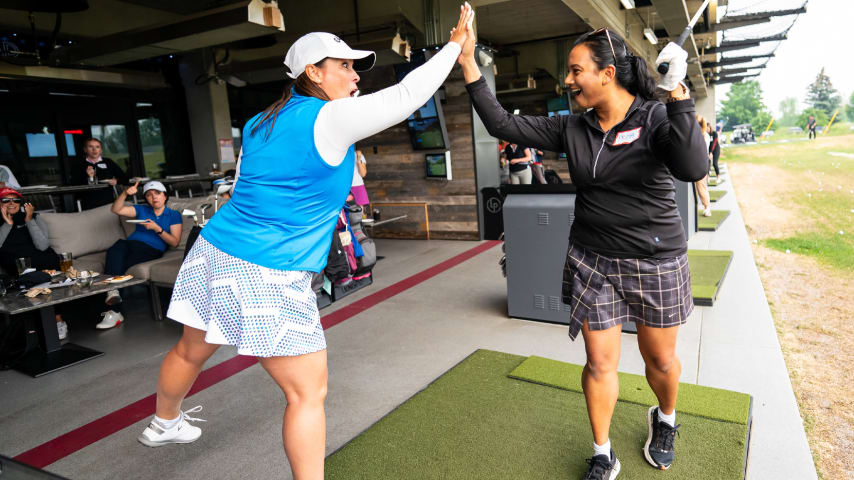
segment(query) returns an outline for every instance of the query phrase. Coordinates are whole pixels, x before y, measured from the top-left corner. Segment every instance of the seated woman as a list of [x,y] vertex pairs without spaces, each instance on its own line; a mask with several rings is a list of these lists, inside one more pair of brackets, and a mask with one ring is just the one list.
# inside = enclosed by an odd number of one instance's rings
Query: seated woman
[[[25,203],[21,193],[14,189],[9,187],[0,189],[0,211],[3,221],[0,227],[0,266],[9,276],[17,276],[16,258],[30,258],[32,268],[39,270],[51,269],[55,270],[59,269],[59,256],[49,247],[47,226],[34,211],[34,206],[29,203]],[[64,339],[67,335],[67,325],[57,313],[56,318],[59,338]]]
[[[119,240],[107,251],[105,269],[106,275],[121,275],[134,265],[162,257],[167,248],[179,245],[182,233],[182,221],[180,213],[165,206],[168,200],[165,186],[157,181],[150,181],[144,185],[143,192],[147,205],[124,205],[128,195],[136,195],[139,181],[129,187],[116,198],[111,209],[115,214],[132,219],[144,220],[126,240]],[[95,326],[99,329],[108,329],[117,326],[124,320],[121,310],[121,298],[117,289],[108,291],[105,303],[111,308],[102,313],[104,319]]]

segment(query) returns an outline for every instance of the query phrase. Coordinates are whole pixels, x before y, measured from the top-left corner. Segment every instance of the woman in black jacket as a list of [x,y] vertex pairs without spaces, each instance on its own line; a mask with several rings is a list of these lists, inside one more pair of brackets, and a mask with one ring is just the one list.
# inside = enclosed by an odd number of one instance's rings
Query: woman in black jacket
[[580,36],[569,55],[569,73],[565,81],[579,106],[591,110],[579,115],[547,117],[511,115],[503,109],[482,78],[474,57],[473,39],[464,46],[460,61],[474,106],[492,136],[544,150],[566,152],[570,176],[578,189],[563,282],[563,300],[571,306],[570,336],[583,335],[588,359],[581,376],[594,438],[594,452],[585,479],[614,479],[620,467],[607,436],[619,389],[617,371],[623,322],[635,321],[639,348],[646,364],[646,377],[660,404],[649,409],[647,419],[650,433],[644,449],[646,459],[656,468],[668,469],[673,460],[673,443],[676,433],[675,408],[681,365],[675,351],[678,326],[685,323],[693,308],[685,236],[676,203],[673,176],[688,183],[701,179],[708,173],[708,151],[695,118],[694,104],[681,80],[685,77],[687,53],[672,42],[662,52],[657,62],[670,61],[670,71],[658,84],[666,98],[666,105],[654,99],[655,83],[644,60],[629,53],[622,38],[605,28]]

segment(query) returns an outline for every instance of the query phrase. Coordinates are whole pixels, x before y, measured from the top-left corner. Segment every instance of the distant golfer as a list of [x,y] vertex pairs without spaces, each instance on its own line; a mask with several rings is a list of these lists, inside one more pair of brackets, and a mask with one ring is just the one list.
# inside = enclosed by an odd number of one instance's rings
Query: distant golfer
[[646,460],[656,468],[669,469],[674,459],[674,442],[676,437],[675,410],[681,365],[675,351],[677,332],[693,310],[686,241],[675,198],[673,177],[690,183],[701,179],[708,173],[708,150],[695,117],[694,103],[680,80],[685,77],[687,52],[674,43],[667,44],[656,62],[670,62],[669,71],[657,84],[667,96],[666,105],[653,99],[656,85],[645,61],[629,52],[622,37],[606,28],[582,35],[569,53],[567,83],[576,102],[586,113],[555,117],[511,115],[500,105],[482,77],[474,57],[474,35],[467,39],[460,58],[467,88],[477,112],[492,136],[535,148],[566,153],[571,178],[578,190],[563,278],[563,299],[571,308],[569,334],[572,339],[582,332],[588,359],[581,377],[594,439],[593,452],[584,479],[610,480],[615,478],[621,467],[609,439],[609,428],[620,388],[617,373],[621,341],[621,324],[630,321],[637,323],[637,343],[646,364],[646,377],[660,404],[647,410],[649,435],[643,448]]
[[816,137],[816,131],[817,123],[815,118],[813,115],[809,115],[808,120],[807,126],[808,130],[808,139],[815,139]]

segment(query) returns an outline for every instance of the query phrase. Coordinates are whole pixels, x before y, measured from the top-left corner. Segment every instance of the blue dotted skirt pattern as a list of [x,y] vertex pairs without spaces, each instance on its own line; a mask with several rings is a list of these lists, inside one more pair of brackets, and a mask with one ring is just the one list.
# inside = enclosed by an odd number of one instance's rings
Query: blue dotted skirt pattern
[[326,343],[314,292],[311,287],[312,272],[271,269],[242,260],[221,251],[199,236],[184,261],[178,274],[167,314],[169,318],[194,328],[206,331],[206,343],[238,346],[238,354],[260,357],[293,356],[306,354],[326,349]]

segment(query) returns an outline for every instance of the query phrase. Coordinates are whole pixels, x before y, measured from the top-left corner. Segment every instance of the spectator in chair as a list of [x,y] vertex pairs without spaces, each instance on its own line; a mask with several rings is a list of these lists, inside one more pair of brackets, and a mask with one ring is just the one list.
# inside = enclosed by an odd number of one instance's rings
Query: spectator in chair
[[[72,172],[74,183],[84,185],[97,183],[103,181],[113,186],[128,183],[128,176],[112,159],[101,157],[102,149],[102,142],[95,138],[88,138],[85,143],[84,149],[86,157],[76,161],[72,167]],[[82,206],[84,210],[93,208],[111,203],[114,199],[114,191],[111,187],[85,193],[81,197]]]
[[[8,187],[0,189],[0,213],[4,222],[0,226],[0,265],[8,274],[13,276],[17,274],[17,268],[15,262],[16,258],[30,258],[32,267],[38,270],[50,269],[59,270],[59,256],[49,247],[47,226],[34,211],[34,206],[29,203],[24,203],[21,193],[14,189]],[[57,328],[60,340],[65,339],[67,335],[67,325],[62,319],[61,315],[56,315]]]
[[[131,219],[144,220],[128,238],[119,240],[107,251],[105,270],[106,275],[122,275],[134,265],[160,258],[169,247],[175,247],[179,244],[182,233],[182,221],[180,213],[167,207],[168,196],[164,185],[157,181],[150,181],[143,186],[143,193],[146,205],[124,205],[128,195],[136,195],[139,181],[129,187],[115,199],[111,211],[117,215]],[[121,297],[117,289],[108,291],[105,302],[109,309],[102,313],[104,319],[95,326],[99,329],[108,329],[117,326],[124,320],[121,311]]]

